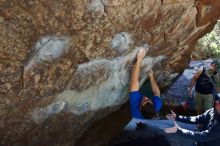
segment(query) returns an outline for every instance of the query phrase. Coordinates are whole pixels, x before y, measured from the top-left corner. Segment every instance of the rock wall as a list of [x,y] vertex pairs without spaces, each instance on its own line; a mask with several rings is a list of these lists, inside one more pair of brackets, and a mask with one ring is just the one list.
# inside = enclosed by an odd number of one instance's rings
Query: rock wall
[[142,65],[141,85],[146,78],[146,72],[152,67],[156,72],[156,77],[162,89],[173,82],[172,81],[186,66],[196,41],[206,33],[211,31],[220,16],[220,2],[216,0],[127,0],[61,0],[57,1],[51,0],[0,0],[0,116],[0,137],[1,145],[74,145],[76,140],[96,121],[116,110],[128,100],[128,91],[131,69],[134,63],[136,54],[139,47],[146,47],[148,53]]

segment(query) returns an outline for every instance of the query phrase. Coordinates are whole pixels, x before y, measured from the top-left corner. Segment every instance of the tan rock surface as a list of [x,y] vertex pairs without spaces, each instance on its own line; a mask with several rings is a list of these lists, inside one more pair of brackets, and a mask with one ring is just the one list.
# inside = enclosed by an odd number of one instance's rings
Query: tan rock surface
[[61,0],[57,1],[51,0],[0,0],[0,117],[0,137],[1,145],[74,145],[76,139],[80,137],[89,127],[95,121],[116,110],[123,104],[128,101],[128,89],[131,70],[138,47],[144,46],[150,50],[143,63],[141,83],[146,79],[146,73],[152,66],[156,71],[156,76],[162,88],[170,84],[173,78],[186,67],[191,53],[197,40],[212,29],[220,16],[220,2],[216,0],[105,0]]

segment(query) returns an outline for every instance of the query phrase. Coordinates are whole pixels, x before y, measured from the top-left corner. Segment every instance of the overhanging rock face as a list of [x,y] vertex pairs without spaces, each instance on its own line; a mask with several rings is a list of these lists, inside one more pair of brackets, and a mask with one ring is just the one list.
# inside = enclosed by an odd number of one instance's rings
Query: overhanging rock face
[[220,16],[220,0],[203,0],[199,1],[187,0],[62,0],[58,1],[50,0],[0,0],[0,110],[0,137],[1,145],[11,145],[15,144],[30,145],[74,145],[76,140],[86,131],[93,122],[116,110],[128,100],[128,89],[131,70],[139,47],[146,47],[148,53],[142,65],[141,85],[146,78],[146,73],[150,68],[154,69],[161,88],[171,84],[172,80],[185,68],[196,41],[206,33],[211,31]]

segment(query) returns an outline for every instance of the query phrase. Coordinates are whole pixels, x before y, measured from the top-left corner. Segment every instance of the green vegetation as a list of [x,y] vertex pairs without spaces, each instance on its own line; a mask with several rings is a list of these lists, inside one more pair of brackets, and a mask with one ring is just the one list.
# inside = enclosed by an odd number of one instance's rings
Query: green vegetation
[[220,20],[219,20],[216,25],[214,29],[209,33],[205,35],[205,36],[198,40],[197,47],[199,50],[205,53],[205,57],[208,58],[220,58]]

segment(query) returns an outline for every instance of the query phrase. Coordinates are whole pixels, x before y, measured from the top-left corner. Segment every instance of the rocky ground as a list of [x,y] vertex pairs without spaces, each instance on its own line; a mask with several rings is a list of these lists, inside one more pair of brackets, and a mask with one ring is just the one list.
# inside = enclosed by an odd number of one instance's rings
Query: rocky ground
[[[111,146],[145,146],[143,145],[152,146],[156,146],[160,145],[167,146],[189,146],[194,142],[190,139],[184,138],[176,134],[165,134],[164,129],[164,128],[171,127],[173,126],[173,122],[168,120],[142,120],[132,119],[129,123],[125,128],[123,133],[122,134]],[[188,124],[178,123],[180,127],[186,128],[194,131],[195,127],[195,126]],[[146,125],[140,128],[137,128],[137,123],[138,123],[141,122],[145,124]]]

